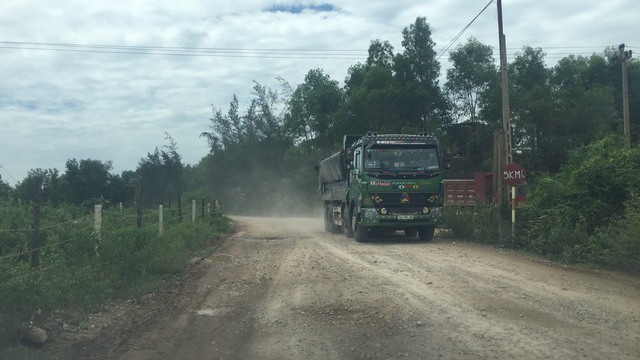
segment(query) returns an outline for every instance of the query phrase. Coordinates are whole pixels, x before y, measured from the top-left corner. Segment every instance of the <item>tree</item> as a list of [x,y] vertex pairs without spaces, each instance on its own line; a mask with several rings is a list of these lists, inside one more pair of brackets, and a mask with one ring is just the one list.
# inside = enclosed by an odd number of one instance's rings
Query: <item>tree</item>
[[297,86],[288,102],[288,110],[284,116],[284,128],[289,137],[298,143],[312,141],[321,147],[327,147],[331,145],[335,136],[335,115],[342,104],[343,94],[337,82],[333,80],[320,69],[308,71],[303,83]]
[[[591,81],[590,76],[593,70],[592,65],[601,63],[595,55],[589,58],[578,56],[571,56],[561,59],[553,69],[550,80],[553,87],[553,92],[555,96],[554,109],[556,124],[556,131],[549,135],[556,138],[556,142],[562,144],[559,155],[561,163],[565,160],[570,150],[590,144],[598,139],[614,128],[616,112],[614,106],[613,89],[609,86]],[[553,168],[559,169],[559,164]]]
[[1,175],[0,177],[0,200],[5,200],[9,198],[12,192],[12,189],[10,185],[4,181],[3,181]]
[[483,95],[487,93],[491,83],[495,81],[497,72],[493,59],[493,51],[490,46],[482,44],[476,38],[470,37],[464,45],[457,46],[455,50],[450,53],[450,60],[453,64],[451,68],[447,70],[447,82],[445,86],[454,106],[454,110],[458,119],[468,120],[472,123],[483,120],[478,119],[480,100]]
[[113,164],[110,161],[104,162],[98,160],[88,159],[83,159],[79,161],[75,159],[68,159],[65,165],[66,170],[61,180],[61,188],[64,195],[62,201],[78,205],[93,205],[97,201],[105,201],[110,191],[109,187],[110,173]]
[[[58,171],[54,169],[44,169],[39,168],[30,170],[25,178],[16,185],[14,192],[15,196],[19,199],[27,201],[37,201],[37,194],[40,193],[40,200],[44,202],[50,201],[51,198],[54,197],[57,192],[58,176]],[[42,191],[37,191],[39,187]]]
[[165,133],[165,139],[169,141],[169,145],[165,145],[164,147],[167,151],[161,151],[164,171],[165,189],[165,197],[169,199],[174,199],[181,195],[184,191],[183,168],[182,159],[177,150],[177,143],[171,136],[169,133]]
[[203,136],[208,138],[215,137],[220,145],[199,165],[207,168],[203,171],[209,179],[208,187],[211,191],[211,195],[227,204],[234,204],[230,211],[243,211],[270,208],[282,195],[278,188],[281,180],[289,176],[285,162],[285,154],[294,143],[285,130],[283,117],[284,101],[277,92],[254,81],[251,101],[245,113],[240,115],[236,96],[232,102],[227,116],[223,115],[222,110],[214,110],[214,115],[211,119],[210,132]]
[[557,152],[557,144],[553,143],[551,135],[556,130],[553,109],[553,100],[552,89],[549,83],[550,70],[546,68],[544,61],[545,53],[540,49],[525,46],[522,51],[517,53],[513,62],[510,66],[510,81],[512,85],[511,103],[513,136],[512,141],[515,150],[522,154],[522,159],[518,160],[531,169],[546,170],[550,168],[550,162]]
[[395,57],[394,65],[395,75],[400,88],[399,108],[403,110],[400,117],[404,120],[401,126],[403,130],[413,132],[420,130],[436,134],[441,133],[446,125],[450,122],[447,116],[447,109],[448,105],[438,85],[438,78],[440,74],[440,65],[436,58],[436,53],[434,49],[435,44],[431,38],[431,28],[424,17],[418,17],[415,23],[404,29],[402,44],[404,51]]
[[399,87],[391,69],[378,65],[353,66],[351,73],[352,77],[347,80],[349,88],[344,106],[339,113],[338,134],[361,134],[367,131],[390,132],[400,132],[402,124],[404,123],[399,106]]
[[382,41],[378,39],[372,41],[369,47],[368,52],[368,57],[366,63],[369,66],[379,66],[385,68],[392,69],[394,64],[394,49],[392,45],[387,41]]
[[150,204],[157,203],[164,204],[168,200],[174,199],[184,191],[184,183],[182,175],[183,167],[180,156],[177,151],[177,144],[173,138],[166,132],[166,139],[169,140],[169,145],[165,146],[166,151],[155,148],[154,152],[148,153],[146,158],[142,158],[139,162],[136,172],[142,188],[142,198],[144,204]]

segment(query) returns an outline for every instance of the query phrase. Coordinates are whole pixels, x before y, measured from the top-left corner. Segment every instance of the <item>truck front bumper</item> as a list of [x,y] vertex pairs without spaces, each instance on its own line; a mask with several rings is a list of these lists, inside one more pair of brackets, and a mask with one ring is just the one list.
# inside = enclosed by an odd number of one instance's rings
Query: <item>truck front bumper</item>
[[362,225],[369,227],[396,227],[401,228],[427,226],[440,226],[443,222],[443,218],[442,207],[432,207],[428,214],[404,214],[382,215],[374,208],[362,208],[360,212],[361,220]]

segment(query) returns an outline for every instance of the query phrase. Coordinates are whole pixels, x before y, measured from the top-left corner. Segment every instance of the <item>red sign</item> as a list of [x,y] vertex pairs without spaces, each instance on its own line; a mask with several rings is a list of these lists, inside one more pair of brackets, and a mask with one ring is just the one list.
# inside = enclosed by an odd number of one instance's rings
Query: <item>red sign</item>
[[526,180],[526,171],[521,165],[516,163],[511,163],[513,164],[506,165],[503,170],[503,181],[506,185],[514,187],[523,184]]

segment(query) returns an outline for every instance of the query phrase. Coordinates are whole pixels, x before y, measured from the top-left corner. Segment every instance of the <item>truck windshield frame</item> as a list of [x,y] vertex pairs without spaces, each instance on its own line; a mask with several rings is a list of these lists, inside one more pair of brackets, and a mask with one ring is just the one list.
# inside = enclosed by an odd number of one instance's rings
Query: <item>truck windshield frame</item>
[[364,159],[363,163],[365,171],[378,172],[383,172],[387,171],[392,172],[440,172],[440,168],[437,151],[436,147],[427,145],[415,144],[408,144],[404,145],[394,144],[376,144],[366,147],[364,153]]

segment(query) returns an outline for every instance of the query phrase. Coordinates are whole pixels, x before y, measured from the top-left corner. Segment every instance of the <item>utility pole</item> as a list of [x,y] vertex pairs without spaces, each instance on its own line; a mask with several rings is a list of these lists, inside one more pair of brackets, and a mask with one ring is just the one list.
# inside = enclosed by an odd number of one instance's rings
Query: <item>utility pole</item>
[[[509,192],[502,179],[502,171],[506,165],[513,163],[513,158],[511,142],[511,111],[509,108],[509,66],[507,63],[507,47],[502,24],[502,1],[498,0],[498,34],[500,46],[500,72],[502,76],[502,133],[494,135],[494,141],[500,141],[494,148],[494,153],[497,148],[502,149],[494,155],[494,162],[497,161],[494,165],[494,170],[493,175],[495,179],[494,183],[497,188],[497,192],[500,205],[509,200]],[[512,197],[515,197],[515,186],[512,190]],[[514,201],[511,201],[512,212],[514,209]],[[512,234],[515,232],[515,226],[512,230]]]
[[630,139],[629,104],[627,66],[627,60],[631,58],[632,54],[631,50],[625,52],[625,43],[619,45],[620,56],[622,67],[623,101],[624,134],[627,148],[630,148],[631,143]]
[[[501,80],[502,92],[502,108],[505,156],[504,157],[505,164],[509,165],[513,163],[512,143],[512,134],[510,122],[509,82],[508,75],[508,67],[506,51],[506,39],[503,28],[502,4],[502,0],[497,0],[498,14],[499,41],[500,53]],[[515,228],[516,204],[515,200],[516,196],[516,186],[511,186],[512,236],[515,236]],[[508,200],[508,191],[502,182],[498,182],[501,186],[500,191],[501,194],[500,199]],[[498,167],[499,169],[498,176],[502,177],[504,168],[501,163]]]
[[503,128],[505,135],[505,145],[506,165],[513,163],[512,150],[512,141],[510,119],[509,85],[507,57],[506,52],[506,40],[503,29],[502,10],[502,0],[497,0],[498,14],[499,39],[500,57],[502,96],[502,106]]

